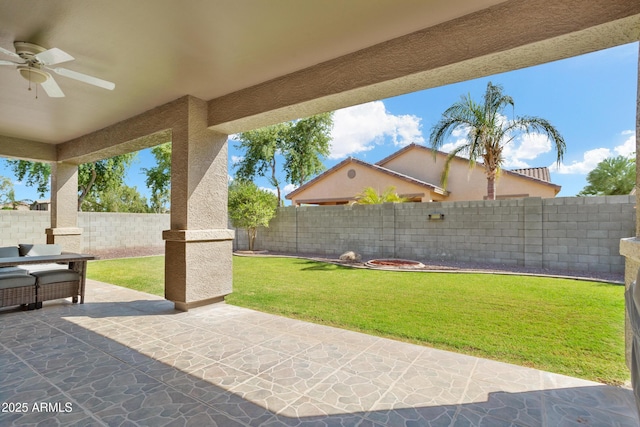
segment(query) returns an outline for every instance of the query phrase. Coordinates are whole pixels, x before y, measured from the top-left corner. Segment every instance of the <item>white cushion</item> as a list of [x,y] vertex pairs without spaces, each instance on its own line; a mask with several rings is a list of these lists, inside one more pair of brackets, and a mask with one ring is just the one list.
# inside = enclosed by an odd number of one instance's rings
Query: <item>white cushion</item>
[[60,255],[62,251],[61,245],[57,244],[19,244],[19,252],[20,256],[41,256],[56,255]]

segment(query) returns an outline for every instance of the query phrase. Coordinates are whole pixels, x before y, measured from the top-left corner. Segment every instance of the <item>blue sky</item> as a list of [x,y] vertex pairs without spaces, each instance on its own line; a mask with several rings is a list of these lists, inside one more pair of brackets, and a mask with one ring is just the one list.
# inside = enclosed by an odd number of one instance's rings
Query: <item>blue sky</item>
[[[576,195],[586,184],[586,176],[603,158],[619,155],[631,155],[635,150],[635,124],[638,75],[638,42],[565,60],[382,100],[340,110],[335,112],[331,155],[324,163],[328,169],[349,156],[370,162],[376,162],[411,142],[428,144],[430,130],[449,106],[468,93],[480,102],[488,81],[502,85],[505,93],[514,98],[516,115],[538,116],[549,120],[564,137],[567,147],[561,168],[555,168],[555,153],[546,139],[538,135],[514,140],[507,151],[506,169],[528,167],[551,166],[551,180],[562,187],[559,197]],[[145,149],[139,155],[127,178],[127,183],[146,195],[145,176],[139,169],[153,165],[153,157]],[[0,165],[0,175],[13,179],[17,199],[34,199],[39,198],[34,190],[17,181],[2,161]],[[229,174],[233,175],[233,163],[243,155],[231,138],[229,142]],[[465,136],[456,133],[451,137],[449,148]],[[258,186],[269,187],[266,179],[257,179]],[[284,182],[285,194],[294,188]]]

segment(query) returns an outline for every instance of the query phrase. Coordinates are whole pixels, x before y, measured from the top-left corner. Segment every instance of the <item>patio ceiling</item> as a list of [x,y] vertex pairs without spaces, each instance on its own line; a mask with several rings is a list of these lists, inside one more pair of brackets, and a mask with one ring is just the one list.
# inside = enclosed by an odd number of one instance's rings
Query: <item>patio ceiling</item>
[[280,121],[471,78],[540,63],[634,41],[640,39],[640,3],[635,0],[580,0],[560,2],[553,0],[473,0],[375,0],[323,1],[277,0],[189,1],[155,0],[80,0],[56,1],[26,0],[0,2],[0,46],[13,51],[13,41],[27,41],[47,48],[58,47],[77,58],[64,67],[117,83],[114,92],[98,88],[60,76],[54,76],[67,97],[51,99],[40,89],[38,99],[12,66],[0,66],[0,155],[49,160],[57,154],[45,145],[63,143],[115,124],[186,95],[209,101],[209,125],[217,131],[232,133]]

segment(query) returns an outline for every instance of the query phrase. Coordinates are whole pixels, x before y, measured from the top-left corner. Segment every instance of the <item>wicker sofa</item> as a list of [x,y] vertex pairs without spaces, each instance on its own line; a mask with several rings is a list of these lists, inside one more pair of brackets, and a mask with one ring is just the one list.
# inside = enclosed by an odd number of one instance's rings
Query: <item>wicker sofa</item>
[[[0,267],[0,307],[20,305],[25,309],[41,308],[43,301],[72,297],[76,303],[80,292],[80,274],[64,264],[49,263],[51,264],[32,264],[7,267]],[[21,244],[18,246],[0,247],[0,258],[61,255],[61,245],[49,244]]]

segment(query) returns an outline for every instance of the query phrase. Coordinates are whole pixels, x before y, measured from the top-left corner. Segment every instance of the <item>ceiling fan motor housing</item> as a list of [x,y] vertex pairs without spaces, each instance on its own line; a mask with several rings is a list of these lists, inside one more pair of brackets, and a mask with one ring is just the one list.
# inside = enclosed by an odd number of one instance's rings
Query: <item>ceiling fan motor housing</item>
[[31,43],[25,42],[14,42],[15,51],[19,56],[29,63],[37,63],[40,61],[34,56],[47,50],[40,46]]

